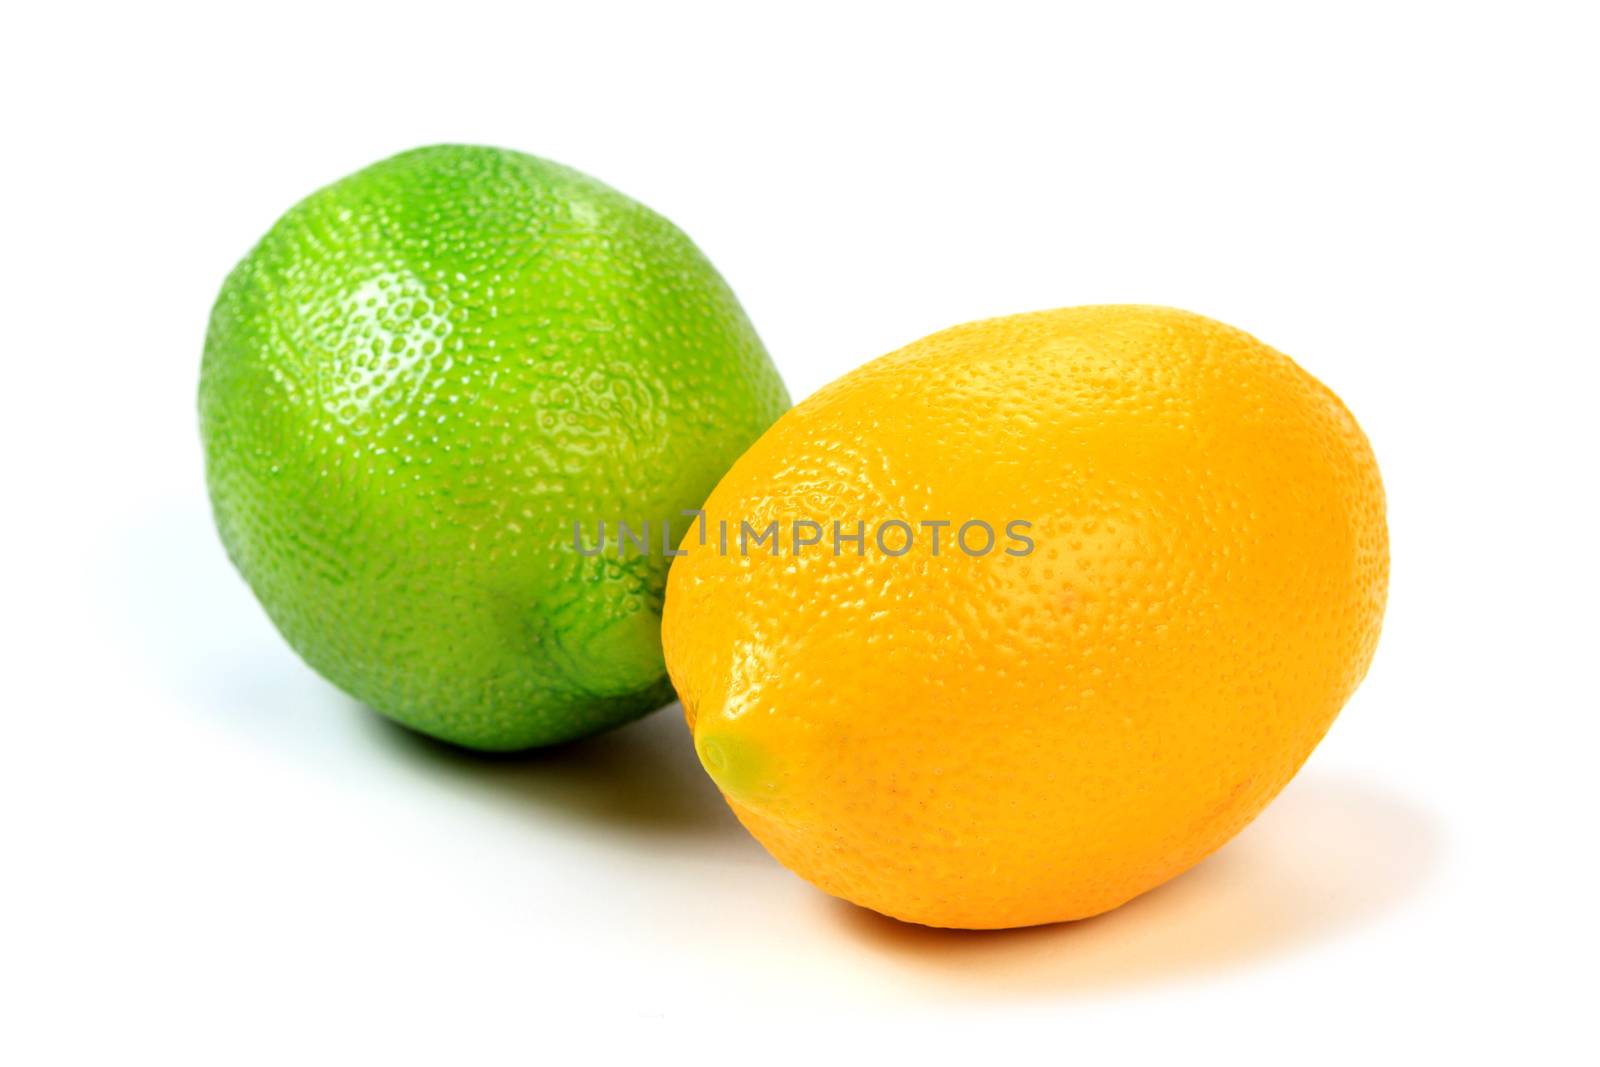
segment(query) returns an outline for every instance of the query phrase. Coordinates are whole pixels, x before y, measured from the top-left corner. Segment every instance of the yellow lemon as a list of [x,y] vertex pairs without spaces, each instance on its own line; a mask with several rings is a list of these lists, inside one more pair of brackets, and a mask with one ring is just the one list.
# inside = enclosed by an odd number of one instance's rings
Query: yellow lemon
[[1150,306],[1072,308],[971,323],[929,336],[840,378],[785,415],[722,478],[670,571],[663,626],[666,659],[703,763],[744,825],[784,864],[826,891],[897,918],[938,926],[996,928],[1083,918],[1111,909],[1189,868],[1244,827],[1294,775],[1365,674],[1377,641],[1387,588],[1388,552],[1383,489],[1369,442],[1339,398],[1288,358],[1241,331],[1193,314]]

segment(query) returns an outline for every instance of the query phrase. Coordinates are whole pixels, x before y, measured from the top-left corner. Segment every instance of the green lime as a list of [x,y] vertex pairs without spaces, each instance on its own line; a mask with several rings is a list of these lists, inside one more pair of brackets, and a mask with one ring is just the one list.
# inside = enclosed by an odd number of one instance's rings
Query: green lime
[[[371,707],[422,732],[476,749],[509,750],[564,741],[623,723],[672,699],[658,635],[669,554],[726,468],[789,406],[785,388],[733,292],[686,236],[664,218],[586,175],[529,155],[485,147],[435,146],[399,154],[318,191],[289,210],[228,277],[211,313],[198,396],[207,479],[219,532],[231,558],[290,645],[318,672]],[[640,537],[617,540],[618,522]]]

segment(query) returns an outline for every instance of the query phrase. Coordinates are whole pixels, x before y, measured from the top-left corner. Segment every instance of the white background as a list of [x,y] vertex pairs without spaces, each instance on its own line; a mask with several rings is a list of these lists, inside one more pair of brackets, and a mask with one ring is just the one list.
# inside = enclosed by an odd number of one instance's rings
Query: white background
[[[4,555],[0,1058],[10,1062],[565,1062],[617,1047],[724,1063],[860,1052],[871,1023],[909,1023],[884,1036],[913,1063],[1025,1039],[1057,1059],[1383,1060],[1471,1051],[1594,1062],[1595,927],[1596,573],[1597,43],[1584,4],[965,5],[480,6],[273,4],[9,8],[3,30]],[[902,926],[832,900],[780,869],[736,824],[698,768],[676,709],[562,752],[492,761],[455,753],[390,727],[315,677],[287,650],[222,556],[204,501],[193,398],[208,307],[225,273],[283,209],[314,188],[400,149],[443,140],[499,143],[573,164],[651,205],[686,228],[735,286],[798,399],[856,364],[935,329],[981,316],[1089,302],[1172,303],[1234,323],[1289,353],[1342,394],[1374,441],[1392,504],[1393,584],[1385,634],[1369,678],[1301,776],[1252,828],[1192,873],[1103,919],[1025,932],[962,935]]]

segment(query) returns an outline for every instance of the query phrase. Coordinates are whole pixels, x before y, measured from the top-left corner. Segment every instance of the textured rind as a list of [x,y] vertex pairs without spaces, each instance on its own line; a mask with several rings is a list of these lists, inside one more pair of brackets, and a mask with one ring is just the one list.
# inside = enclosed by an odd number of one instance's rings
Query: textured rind
[[782,382],[732,292],[690,241],[665,219],[589,177],[532,156],[485,147],[439,146],[402,153],[321,190],[290,209],[227,278],[210,316],[199,393],[200,422],[215,519],[229,554],[289,643],[315,669],[363,702],[416,729],[467,746],[501,751],[561,741],[616,725],[672,699],[659,649],[659,616],[668,561],[657,542],[648,556],[585,558],[573,549],[574,522],[592,544],[597,521],[660,524],[699,504],[728,466],[789,404]]
[[1244,827],[1293,776],[1364,675],[1378,639],[1387,586],[1388,552],[1382,483],[1366,438],[1337,397],[1286,357],[1231,327],[1174,309],[1117,306],[1068,309],[973,323],[932,335],[846,375],[787,413],[731,469],[706,504],[709,521],[944,519],[1029,520],[1035,551],[1025,556],[907,553],[722,556],[688,541],[670,576],[663,632],[667,661],[703,761],[743,823],[785,865],[829,892],[898,918],[941,927],[998,928],[1083,918],[1111,909],[1189,868]]

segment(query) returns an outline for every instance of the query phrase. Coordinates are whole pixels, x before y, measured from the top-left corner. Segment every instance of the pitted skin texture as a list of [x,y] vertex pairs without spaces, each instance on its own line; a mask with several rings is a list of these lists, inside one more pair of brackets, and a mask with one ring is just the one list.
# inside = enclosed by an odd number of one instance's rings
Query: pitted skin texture
[[[742,822],[782,863],[828,892],[900,919],[942,927],[1001,928],[1076,919],[1107,911],[1189,868],[1245,827],[1294,775],[1367,671],[1378,637],[1387,588],[1388,552],[1383,489],[1369,442],[1336,396],[1289,359],[1244,333],[1198,315],[1157,307],[1111,306],[1058,310],[967,324],[925,338],[846,375],[788,412],[733,466],[706,503],[708,525],[815,519],[830,529],[821,547],[724,554],[690,536],[670,575],[663,632],[667,661],[703,762]],[[906,555],[833,550],[831,524],[890,521],[948,520],[937,557],[924,530]],[[950,550],[950,537],[971,518],[996,529],[997,546],[981,558]],[[1004,537],[1010,520],[1030,521],[1031,553]]]
[[[789,405],[783,385],[734,294],[686,236],[659,215],[585,175],[535,157],[486,147],[440,146],[405,152],[325,188],[290,209],[228,277],[210,317],[198,400],[214,515],[228,553],[288,642],[317,671],[371,707],[432,736],[479,749],[508,750],[563,741],[616,725],[671,700],[658,638],[667,563],[658,526],[699,505],[729,464]],[[612,540],[618,520],[652,530],[652,550],[619,559]],[[607,552],[591,558],[574,549],[574,523],[591,549],[599,521],[607,523]]]

